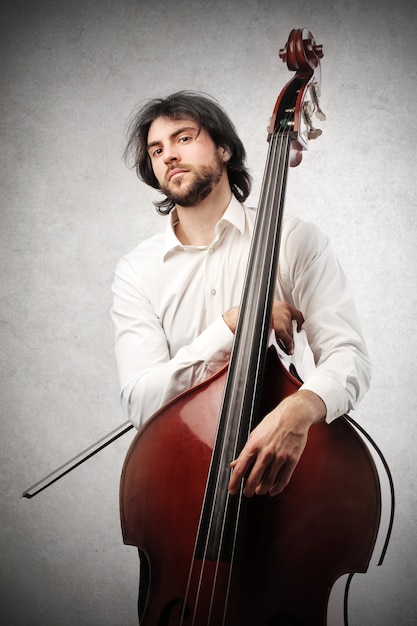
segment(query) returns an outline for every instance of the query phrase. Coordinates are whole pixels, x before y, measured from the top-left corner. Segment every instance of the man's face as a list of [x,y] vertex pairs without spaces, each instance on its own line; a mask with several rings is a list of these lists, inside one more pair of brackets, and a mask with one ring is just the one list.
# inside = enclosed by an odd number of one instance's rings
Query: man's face
[[210,136],[191,119],[172,120],[164,117],[159,117],[151,124],[148,135],[148,151],[154,173],[159,183],[160,189],[177,204],[185,207],[197,205],[204,200],[219,183],[222,177],[227,175],[225,164],[230,156],[222,147],[216,147]]

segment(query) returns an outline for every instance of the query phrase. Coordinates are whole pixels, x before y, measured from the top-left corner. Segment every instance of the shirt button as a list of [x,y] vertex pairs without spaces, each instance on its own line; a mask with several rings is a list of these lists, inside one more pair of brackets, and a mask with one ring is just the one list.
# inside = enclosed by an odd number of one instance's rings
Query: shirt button
[[216,295],[216,289],[211,289],[211,295],[214,295],[212,296]]
[[212,248],[209,249],[209,254],[213,255],[212,254],[214,253],[214,249]]

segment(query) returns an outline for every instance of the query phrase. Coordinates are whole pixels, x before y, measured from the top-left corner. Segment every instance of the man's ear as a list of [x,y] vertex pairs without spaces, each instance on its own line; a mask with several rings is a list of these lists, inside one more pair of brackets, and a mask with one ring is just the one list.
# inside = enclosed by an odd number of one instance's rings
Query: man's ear
[[222,158],[224,163],[227,163],[230,159],[232,155],[232,153],[228,146],[222,146],[224,145],[220,146],[220,152],[221,158]]

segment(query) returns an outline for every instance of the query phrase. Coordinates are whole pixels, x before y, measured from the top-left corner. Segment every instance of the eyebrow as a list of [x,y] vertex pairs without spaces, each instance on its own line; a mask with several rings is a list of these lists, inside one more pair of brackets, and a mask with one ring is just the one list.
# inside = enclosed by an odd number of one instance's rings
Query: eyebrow
[[[195,126],[191,126],[187,125],[187,126],[180,127],[180,128],[171,134],[169,138],[172,139],[176,138],[179,135],[184,132],[189,131],[193,131],[197,130],[197,137],[201,130],[201,129]],[[162,143],[161,140],[156,140],[147,144],[147,150],[151,149],[151,148],[159,145]]]

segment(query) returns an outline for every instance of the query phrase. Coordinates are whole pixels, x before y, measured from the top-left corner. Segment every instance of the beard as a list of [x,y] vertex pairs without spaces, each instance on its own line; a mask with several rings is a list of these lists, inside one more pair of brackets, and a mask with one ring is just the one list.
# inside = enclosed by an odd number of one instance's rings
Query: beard
[[189,183],[181,187],[182,177],[175,179],[168,184],[160,186],[160,190],[170,199],[181,207],[191,207],[197,205],[207,198],[220,181],[222,176],[224,164],[220,156],[216,154],[214,164],[210,165],[204,165],[196,169],[189,165],[183,166],[188,170],[187,174],[193,173],[193,177]]

